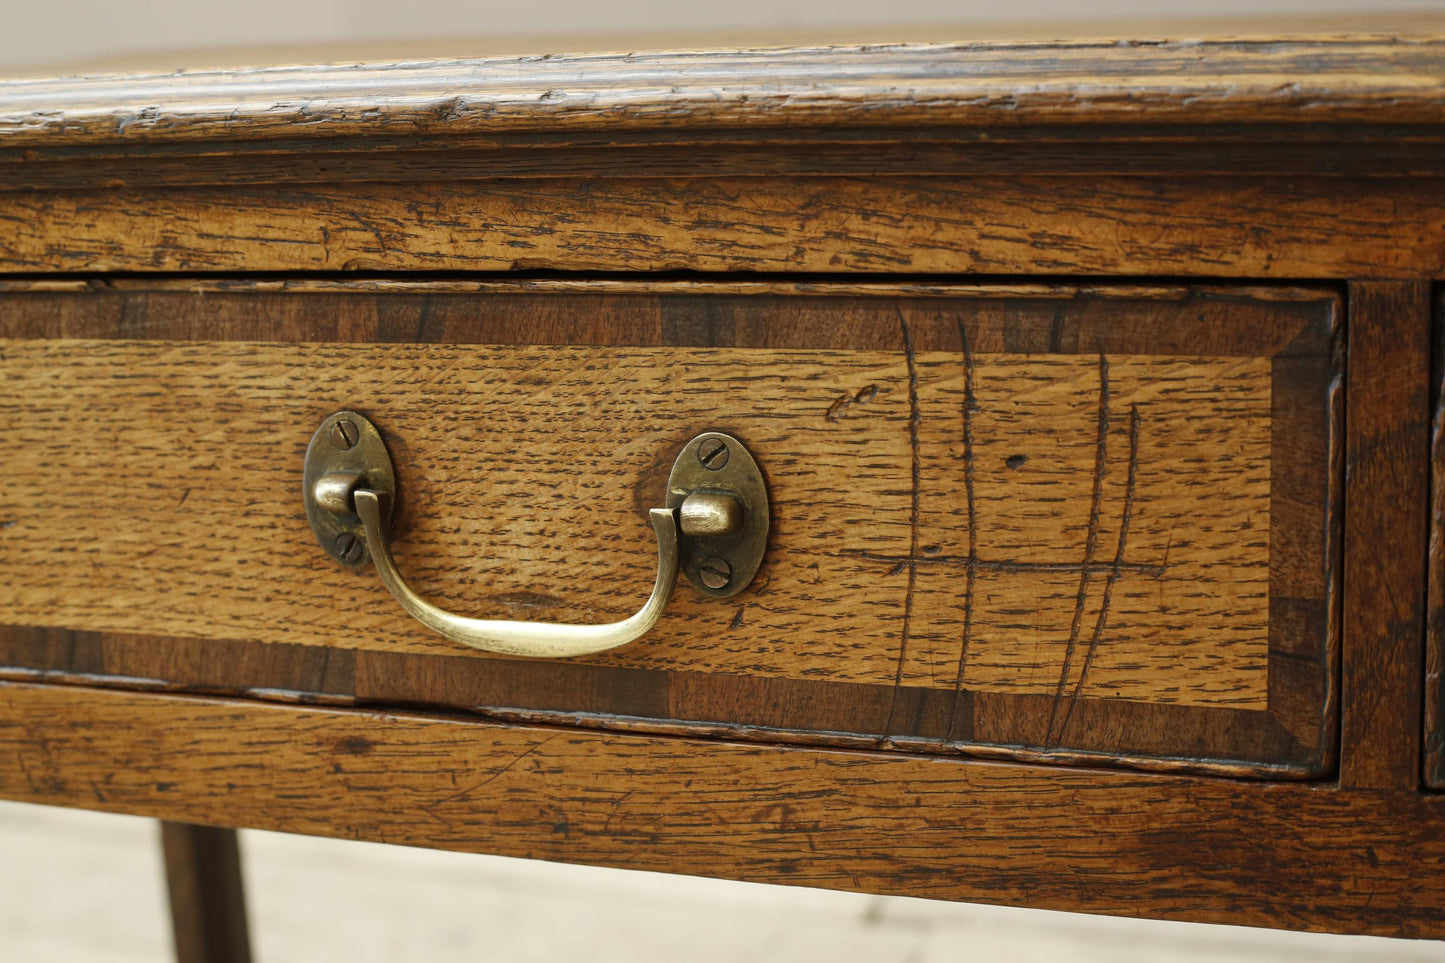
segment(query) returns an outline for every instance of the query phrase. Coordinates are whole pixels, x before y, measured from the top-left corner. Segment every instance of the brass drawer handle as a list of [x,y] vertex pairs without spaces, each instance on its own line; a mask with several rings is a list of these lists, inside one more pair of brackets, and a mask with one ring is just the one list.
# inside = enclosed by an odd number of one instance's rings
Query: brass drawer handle
[[636,640],[659,622],[681,570],[702,593],[715,597],[733,596],[748,586],[760,565],[769,527],[767,496],[760,469],[746,448],[733,437],[710,431],[691,440],[675,461],[668,483],[666,507],[650,509],[649,519],[657,539],[658,565],[654,587],[639,611],[620,621],[603,624],[567,624],[470,618],[448,612],[426,601],[411,588],[398,570],[391,549],[389,523],[395,491],[394,470],[382,438],[371,422],[355,412],[343,411],[330,416],[315,433],[307,452],[302,484],[308,517],[320,544],[338,561],[356,568],[372,560],[383,583],[408,614],[439,634],[470,647],[508,655],[551,658],[573,657],[606,651]]
[[658,566],[654,589],[639,611],[622,621],[604,624],[563,624],[469,618],[448,612],[422,599],[406,582],[394,563],[381,501],[385,496],[369,490],[356,490],[354,499],[379,576],[406,612],[426,626],[452,640],[482,650],[511,655],[554,658],[578,656],[605,651],[636,640],[652,628],[660,618],[674,588],[678,572],[677,526],[672,512],[664,509],[651,509],[650,520],[657,536]]

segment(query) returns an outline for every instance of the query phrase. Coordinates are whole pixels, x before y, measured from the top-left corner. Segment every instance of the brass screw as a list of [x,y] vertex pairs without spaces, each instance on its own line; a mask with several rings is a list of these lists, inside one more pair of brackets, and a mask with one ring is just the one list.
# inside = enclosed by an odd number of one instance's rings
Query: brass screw
[[359,438],[359,432],[354,422],[347,420],[339,420],[333,426],[330,433],[330,438],[334,446],[341,451],[349,450],[355,446]]
[[345,562],[354,564],[361,559],[364,545],[352,532],[342,532],[337,536],[334,544],[338,556]]
[[699,443],[697,451],[697,456],[704,467],[713,471],[720,470],[728,464],[730,452],[725,442],[717,438],[708,438]]
[[706,587],[713,589],[721,589],[726,587],[731,577],[731,568],[727,561],[719,557],[714,556],[706,559],[701,563],[699,572],[701,580]]

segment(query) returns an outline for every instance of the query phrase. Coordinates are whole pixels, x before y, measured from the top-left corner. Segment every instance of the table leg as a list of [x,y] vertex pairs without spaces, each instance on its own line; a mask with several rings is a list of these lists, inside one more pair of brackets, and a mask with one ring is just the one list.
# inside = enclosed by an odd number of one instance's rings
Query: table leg
[[251,957],[237,835],[235,830],[162,821],[162,842],[172,916],[175,952],[178,963],[250,963]]

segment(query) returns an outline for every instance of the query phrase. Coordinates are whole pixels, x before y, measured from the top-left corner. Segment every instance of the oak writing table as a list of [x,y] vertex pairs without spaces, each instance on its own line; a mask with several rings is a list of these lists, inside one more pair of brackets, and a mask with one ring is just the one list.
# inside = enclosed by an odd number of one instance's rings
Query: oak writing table
[[[173,879],[206,877],[177,911],[238,932],[233,826],[752,880],[1115,914],[1404,936],[1445,936],[1441,523],[1435,280],[1445,275],[1445,39],[1334,38],[1192,42],[920,45],[580,56],[235,70],[0,82],[0,572],[0,797],[167,819]],[[495,622],[590,624],[632,620],[613,632],[515,631]],[[514,648],[531,632],[561,648]]]

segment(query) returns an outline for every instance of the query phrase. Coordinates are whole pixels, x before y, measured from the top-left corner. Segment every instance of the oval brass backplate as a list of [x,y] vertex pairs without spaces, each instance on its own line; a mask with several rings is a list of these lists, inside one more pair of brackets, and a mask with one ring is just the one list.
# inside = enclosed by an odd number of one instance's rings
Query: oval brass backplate
[[738,439],[720,432],[707,432],[691,439],[677,459],[669,476],[666,507],[677,512],[689,495],[717,495],[733,497],[744,510],[740,528],[721,534],[691,534],[684,526],[680,543],[680,569],[699,592],[718,599],[736,595],[749,585],[761,564],[769,530],[769,504],[763,476],[755,459]]
[[379,432],[369,420],[356,412],[340,411],[325,419],[312,437],[307,450],[303,472],[303,497],[308,520],[320,546],[336,560],[350,567],[360,568],[371,560],[361,520],[350,503],[349,491],[362,487],[385,495],[388,507],[395,501],[395,477],[391,459]]

